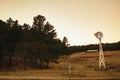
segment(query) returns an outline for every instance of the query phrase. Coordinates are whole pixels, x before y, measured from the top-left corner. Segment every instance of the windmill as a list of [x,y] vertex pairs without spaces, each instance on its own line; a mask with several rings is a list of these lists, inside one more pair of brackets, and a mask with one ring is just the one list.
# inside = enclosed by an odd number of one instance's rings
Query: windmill
[[98,40],[99,38],[99,70],[104,70],[105,68],[105,61],[104,57],[103,48],[101,42],[101,38],[103,38],[103,36],[102,32],[98,31],[100,32],[97,32],[93,35],[95,35]]

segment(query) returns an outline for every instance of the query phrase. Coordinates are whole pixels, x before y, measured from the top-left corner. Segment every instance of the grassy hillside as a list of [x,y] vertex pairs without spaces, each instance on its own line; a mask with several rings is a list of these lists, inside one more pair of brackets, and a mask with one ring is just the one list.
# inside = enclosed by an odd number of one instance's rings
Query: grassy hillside
[[[48,78],[60,79],[65,78],[63,79],[71,77],[72,78],[83,78],[94,79],[98,78],[103,79],[115,79],[113,78],[118,79],[120,79],[120,51],[106,51],[105,53],[104,51],[105,57],[106,68],[107,66],[108,70],[104,71],[100,71],[96,70],[98,67],[98,52],[90,53],[83,52],[81,53],[75,53],[68,58],[68,60],[64,61],[65,57],[63,55],[60,59],[60,63],[59,64],[51,63],[50,64],[51,67],[49,69],[35,70],[34,69],[30,70],[22,71],[24,70],[11,71],[13,72],[9,71],[0,71],[0,79],[2,79],[6,77],[11,78],[26,78],[24,79],[29,78],[43,78],[41,79]],[[67,73],[68,65],[70,65],[71,69],[71,75],[70,77]]]

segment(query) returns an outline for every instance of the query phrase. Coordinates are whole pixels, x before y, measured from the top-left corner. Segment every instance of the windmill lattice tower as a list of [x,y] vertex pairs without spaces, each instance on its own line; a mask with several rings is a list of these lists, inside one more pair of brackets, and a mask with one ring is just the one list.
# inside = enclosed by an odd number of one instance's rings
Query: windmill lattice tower
[[104,70],[105,68],[105,61],[104,56],[103,49],[101,41],[101,39],[103,36],[102,32],[97,32],[96,34],[95,32],[95,37],[96,35],[97,39],[99,39],[99,70]]

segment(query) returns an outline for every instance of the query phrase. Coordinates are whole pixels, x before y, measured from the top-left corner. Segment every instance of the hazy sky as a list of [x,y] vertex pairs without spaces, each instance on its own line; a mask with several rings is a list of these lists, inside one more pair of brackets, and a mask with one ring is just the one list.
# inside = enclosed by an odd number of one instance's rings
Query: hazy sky
[[73,45],[82,45],[89,44],[98,43],[98,41],[96,37],[95,39],[94,33],[98,31],[99,31],[103,32],[104,36],[102,40],[102,42],[106,43],[107,42],[108,43],[120,41],[120,0],[0,0],[0,19],[4,20],[5,21],[10,17],[12,17],[15,21],[16,19],[18,20],[20,24],[27,23],[31,25],[32,25],[33,19],[33,17],[38,15],[39,14],[45,16],[48,22],[49,21],[54,26],[57,32],[59,38],[62,40],[65,35],[67,37],[70,44]]

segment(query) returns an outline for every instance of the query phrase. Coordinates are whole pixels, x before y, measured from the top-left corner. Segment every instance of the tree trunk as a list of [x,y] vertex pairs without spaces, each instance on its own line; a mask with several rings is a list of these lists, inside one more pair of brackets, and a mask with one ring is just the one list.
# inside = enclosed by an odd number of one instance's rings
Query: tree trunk
[[12,54],[10,52],[9,57],[9,67],[12,67]]
[[45,62],[47,63],[46,67],[49,68],[49,65],[50,61],[48,60]]
[[24,56],[23,59],[24,70],[26,70],[27,69],[26,64],[26,56]]
[[40,68],[42,68],[43,64],[42,60],[40,59],[39,58],[40,62]]
[[18,58],[19,57],[15,56],[16,60],[15,66],[17,71],[18,63],[19,65],[18,61],[19,63]]
[[0,69],[2,65],[2,55],[0,55]]
[[0,47],[0,68],[2,65],[2,49]]

